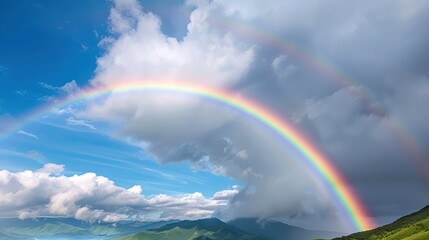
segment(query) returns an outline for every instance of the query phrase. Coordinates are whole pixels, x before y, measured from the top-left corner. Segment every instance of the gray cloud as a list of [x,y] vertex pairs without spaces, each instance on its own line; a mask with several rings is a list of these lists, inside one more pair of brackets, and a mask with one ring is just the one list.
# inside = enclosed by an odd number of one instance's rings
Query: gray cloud
[[[425,149],[429,148],[428,112],[425,106],[429,99],[428,63],[427,44],[429,32],[425,26],[428,19],[429,4],[425,1],[372,1],[346,2],[337,0],[304,2],[298,1],[275,1],[265,4],[220,1],[187,1],[196,8],[191,12],[187,35],[181,41],[164,35],[160,30],[160,20],[152,14],[142,12],[135,1],[116,1],[110,17],[110,26],[113,33],[106,48],[106,54],[98,59],[98,68],[92,85],[106,85],[132,78],[141,82],[167,79],[176,83],[198,84],[232,90],[249,98],[267,105],[305,131],[335,163],[355,188],[376,219],[384,221],[417,209],[428,203],[428,186],[414,165],[427,159],[413,161],[390,123],[395,122]],[[302,224],[309,222],[328,228],[338,225],[338,206],[334,206],[302,162],[302,158],[264,128],[234,112],[195,97],[170,94],[142,94],[137,92],[127,95],[114,92],[101,103],[90,103],[82,116],[123,125],[117,134],[143,144],[161,163],[189,160],[194,168],[232,177],[245,183],[246,187],[231,201],[231,210],[217,213],[231,218],[242,216],[275,217]],[[340,70],[347,80],[340,83],[331,73]],[[383,114],[373,113],[367,103],[381,107]],[[218,24],[221,18],[226,24]]]

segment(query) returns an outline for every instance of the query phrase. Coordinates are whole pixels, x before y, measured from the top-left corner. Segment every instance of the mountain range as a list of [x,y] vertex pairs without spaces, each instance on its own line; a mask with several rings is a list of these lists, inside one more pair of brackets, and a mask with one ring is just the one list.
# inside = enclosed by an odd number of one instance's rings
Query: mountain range
[[90,223],[86,221],[77,220],[72,218],[47,218],[28,219],[22,220],[14,218],[4,218],[0,219],[0,240],[23,239],[62,239],[64,240],[69,239],[101,239],[144,231],[144,230],[158,228],[170,223],[178,222],[179,220],[164,221],[156,222],[147,222],[125,221],[113,223],[99,222]]
[[238,229],[215,218],[205,219],[193,221],[182,221],[177,223],[169,224],[157,229],[145,231],[143,232],[115,239],[116,240],[138,240],[142,239],[153,240],[220,240],[235,240],[239,239],[244,240],[268,240],[265,238],[254,236]]
[[187,221],[174,220],[148,223],[127,221],[114,223],[97,222],[91,223],[70,218],[38,218],[25,220],[13,219],[0,219],[0,240],[23,239],[35,239],[44,240],[53,239],[57,240],[80,239],[117,239],[123,240],[146,239],[154,240],[159,239],[171,239],[178,240],[183,239],[190,240],[199,239],[214,240],[221,239],[225,240],[230,239],[257,240],[267,239],[274,240],[292,239],[299,240],[307,240],[316,237],[331,237],[340,235],[335,233],[316,231],[311,231],[274,221],[266,221],[262,222],[255,218],[239,219],[226,223],[216,218]]
[[[177,220],[154,222],[145,222],[125,221],[113,223],[98,222],[90,223],[70,218],[42,218],[22,220],[8,218],[10,219],[0,219],[0,240],[22,240],[27,239],[50,240],[63,240],[78,239],[93,240],[97,239],[114,240],[237,240],[295,240],[328,239],[341,235],[340,233],[321,231],[312,231],[271,220],[261,221],[255,218],[249,218],[237,219],[226,223],[216,218],[204,219],[192,221],[181,221]],[[334,240],[429,240],[429,205],[421,210],[401,218],[390,224],[371,230],[332,239]]]

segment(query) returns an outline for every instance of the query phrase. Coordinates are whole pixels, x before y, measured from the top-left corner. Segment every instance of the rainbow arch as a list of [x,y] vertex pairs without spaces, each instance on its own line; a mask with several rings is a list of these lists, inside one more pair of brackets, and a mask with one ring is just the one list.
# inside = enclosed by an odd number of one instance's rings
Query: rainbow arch
[[231,92],[224,90],[203,87],[193,84],[174,83],[157,81],[149,82],[123,82],[106,86],[88,88],[78,94],[36,110],[29,114],[25,119],[8,126],[7,130],[0,134],[0,141],[15,132],[33,120],[47,113],[53,109],[83,100],[90,99],[113,91],[118,92],[122,92],[139,90],[146,91],[163,91],[181,93],[192,95],[212,100],[231,107],[236,110],[254,119],[271,130],[294,148],[303,158],[305,163],[309,165],[323,182],[328,192],[340,206],[344,214],[356,230],[361,231],[374,228],[375,224],[371,219],[366,209],[360,199],[349,185],[341,173],[332,163],[312,142],[296,129],[288,122],[264,106],[243,97],[238,96]]
[[416,170],[420,173],[422,178],[429,184],[429,153],[401,123],[396,119],[390,117],[387,111],[378,105],[371,94],[363,88],[356,85],[346,74],[324,59],[315,56],[309,52],[293,43],[272,34],[263,29],[237,21],[226,20],[218,17],[211,17],[210,20],[212,24],[249,38],[256,40],[258,42],[268,45],[294,57],[318,73],[336,82],[339,87],[344,87],[352,94],[358,98],[367,109],[374,115],[383,118],[384,123],[390,128],[391,132],[399,143],[411,156],[409,159],[415,166]]

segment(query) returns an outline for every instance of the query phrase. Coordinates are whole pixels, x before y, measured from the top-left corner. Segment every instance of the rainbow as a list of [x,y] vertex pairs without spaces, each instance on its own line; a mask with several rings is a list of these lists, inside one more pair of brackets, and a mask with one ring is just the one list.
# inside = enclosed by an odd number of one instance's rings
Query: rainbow
[[366,209],[356,194],[339,171],[325,155],[307,138],[301,133],[291,124],[264,106],[243,97],[238,96],[229,91],[203,87],[194,84],[172,83],[156,81],[150,82],[123,82],[118,84],[106,86],[88,88],[77,95],[59,101],[52,105],[37,110],[29,114],[26,120],[18,122],[8,128],[10,130],[3,132],[0,136],[1,139],[23,127],[27,123],[43,115],[56,108],[112,92],[142,91],[156,91],[171,92],[187,94],[211,100],[230,107],[252,118],[266,127],[293,147],[300,154],[307,165],[316,173],[318,177],[324,184],[326,189],[336,202],[341,206],[341,210],[355,229],[359,231],[371,229],[375,227],[374,223],[371,219]]
[[336,82],[338,86],[345,88],[353,95],[357,97],[362,103],[365,108],[372,114],[383,119],[384,123],[390,128],[391,132],[398,142],[411,157],[409,160],[412,161],[416,169],[429,185],[429,154],[424,148],[399,121],[390,117],[387,111],[380,106],[374,99],[368,91],[364,91],[363,87],[357,87],[352,80],[345,75],[342,71],[336,68],[325,59],[313,55],[304,49],[291,42],[274,35],[261,28],[257,28],[251,25],[229,19],[227,21],[223,18],[212,16],[210,19],[211,23],[219,27],[233,32],[254,40],[263,44],[268,45],[277,49],[284,53],[292,56],[309,67],[314,71]]

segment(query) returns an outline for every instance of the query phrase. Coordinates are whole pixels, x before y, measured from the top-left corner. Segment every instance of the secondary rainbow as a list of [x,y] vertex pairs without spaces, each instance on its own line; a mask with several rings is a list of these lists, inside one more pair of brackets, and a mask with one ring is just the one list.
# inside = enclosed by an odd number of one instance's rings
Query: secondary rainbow
[[278,49],[282,52],[295,58],[318,73],[336,82],[341,87],[345,88],[362,102],[364,107],[373,114],[381,118],[392,131],[391,132],[395,137],[400,145],[410,154],[411,158],[407,158],[414,163],[416,169],[429,185],[429,153],[423,147],[399,121],[389,116],[388,112],[380,105],[375,101],[373,96],[361,86],[359,87],[339,69],[325,59],[318,57],[292,42],[268,32],[264,29],[255,27],[238,21],[226,20],[224,18],[212,17],[210,19],[211,23],[219,27],[251,39]]
[[204,87],[193,84],[189,84],[154,81],[155,82],[124,82],[107,86],[95,87],[89,88],[83,91],[79,94],[59,101],[52,105],[46,106],[31,113],[22,121],[9,126],[8,130],[0,134],[0,139],[5,137],[23,127],[27,123],[47,113],[53,109],[80,101],[93,98],[98,96],[112,92],[141,91],[170,91],[192,95],[212,100],[231,107],[236,110],[256,120],[274,132],[294,148],[302,156],[305,162],[318,176],[324,184],[326,189],[332,196],[355,229],[361,231],[373,228],[375,225],[368,214],[367,210],[339,171],[323,153],[308,139],[288,122],[264,106],[228,91]]

